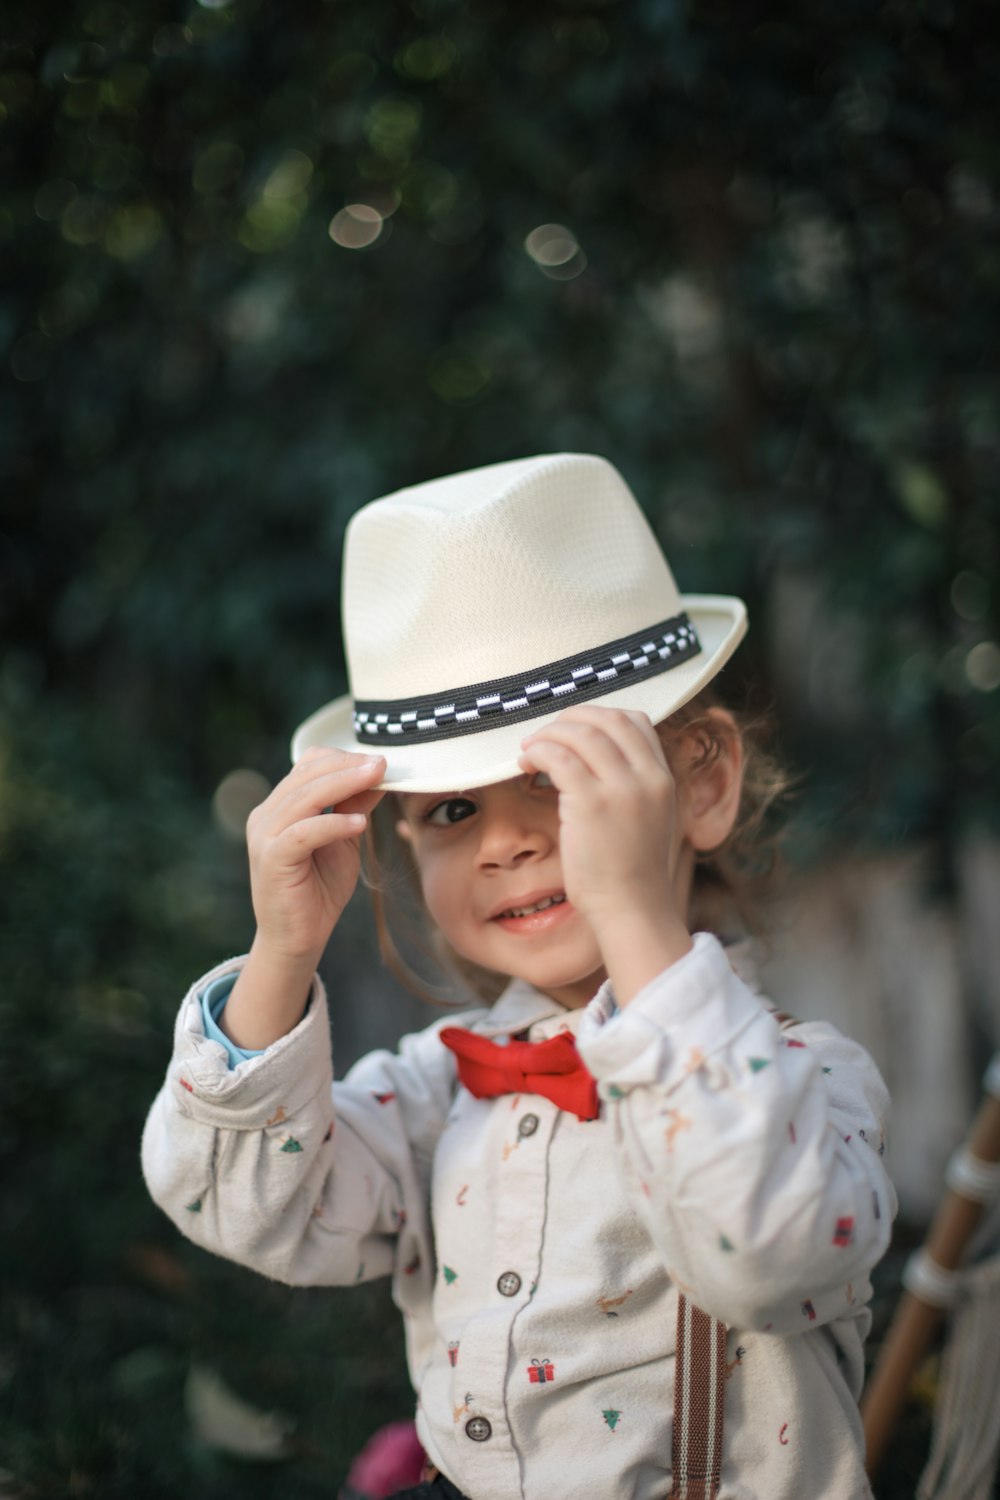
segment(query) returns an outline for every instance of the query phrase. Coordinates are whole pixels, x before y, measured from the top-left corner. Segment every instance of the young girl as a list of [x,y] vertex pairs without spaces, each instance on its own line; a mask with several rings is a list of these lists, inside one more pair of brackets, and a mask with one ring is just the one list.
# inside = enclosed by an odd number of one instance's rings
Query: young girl
[[[249,957],[225,962],[195,985],[181,1006],[169,1074],[148,1121],[142,1153],[149,1189],[183,1232],[202,1245],[287,1283],[330,1286],[388,1274],[405,1323],[419,1434],[436,1478],[412,1493],[486,1500],[660,1500],[669,1494],[696,1500],[851,1500],[867,1494],[858,1410],[871,1269],[886,1248],[895,1201],[882,1159],[886,1091],[868,1055],[827,1025],[781,1018],[758,992],[744,952],[691,925],[698,862],[728,844],[740,816],[744,750],[735,719],[720,707],[689,708],[736,648],[746,626],[742,602],[719,596],[683,596],[625,481],[600,457],[560,454],[492,466],[407,489],[366,506],[351,520],[345,556],[344,620],[352,693],[302,725],[293,744],[294,768],[250,818],[248,836],[257,931]],[[427,918],[448,951],[501,992],[495,1004],[440,1021],[333,1082],[326,998],[314,969],[358,879],[361,836],[379,802],[416,867]]]

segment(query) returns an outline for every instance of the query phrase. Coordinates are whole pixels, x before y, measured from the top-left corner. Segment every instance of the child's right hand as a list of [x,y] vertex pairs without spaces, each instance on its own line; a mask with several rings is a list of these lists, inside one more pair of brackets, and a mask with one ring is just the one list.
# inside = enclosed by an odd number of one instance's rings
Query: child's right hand
[[312,746],[248,819],[247,834],[253,905],[257,922],[256,949],[263,947],[272,960],[315,966],[355,888],[360,868],[360,840],[369,814],[385,794],[375,788],[385,773],[385,757]]

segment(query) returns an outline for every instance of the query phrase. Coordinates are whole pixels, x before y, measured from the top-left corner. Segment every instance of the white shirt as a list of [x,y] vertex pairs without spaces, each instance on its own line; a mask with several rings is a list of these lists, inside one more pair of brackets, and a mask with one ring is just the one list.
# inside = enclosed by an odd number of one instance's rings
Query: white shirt
[[206,1038],[197,996],[206,982],[240,967],[235,959],[199,981],[182,1004],[167,1081],[152,1107],[142,1147],[151,1194],[184,1233],[205,1247],[293,1285],[346,1284],[388,1274],[404,1317],[420,1437],[432,1461],[472,1500],[662,1500],[669,1491],[677,1289],[729,1326],[721,1500],[851,1500],[868,1495],[858,1411],[871,1270],[887,1246],[896,1203],[883,1158],[887,1090],[867,1053],[823,1022],[781,1031],[767,1003],[738,974],[715,938],[698,933],[692,950],[618,1012],[607,984],[583,1011],[566,1011],[525,983],[514,980],[495,1005],[456,1018],[482,1035],[502,1037],[525,1031],[533,1042],[569,1029],[601,1091],[601,1118],[585,1123],[534,1094],[478,1101],[456,1083],[454,1058],[436,1035],[449,1018],[361,1060],[333,1090],[325,1000],[318,978],[309,1012],[293,1033],[231,1070],[223,1048]]

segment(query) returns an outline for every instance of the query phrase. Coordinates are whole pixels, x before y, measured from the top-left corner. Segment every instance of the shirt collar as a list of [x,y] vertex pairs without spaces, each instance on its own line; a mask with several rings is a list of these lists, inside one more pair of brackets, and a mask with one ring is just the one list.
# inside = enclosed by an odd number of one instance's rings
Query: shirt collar
[[735,973],[754,994],[761,994],[760,971],[762,956],[760,943],[752,937],[747,936],[733,941],[724,941],[725,955]]
[[490,1009],[474,1026],[478,1034],[489,1036],[512,1035],[538,1026],[540,1030],[530,1039],[537,1040],[563,1030],[575,1032],[583,1013],[583,1009],[568,1009],[536,989],[525,980],[513,979]]

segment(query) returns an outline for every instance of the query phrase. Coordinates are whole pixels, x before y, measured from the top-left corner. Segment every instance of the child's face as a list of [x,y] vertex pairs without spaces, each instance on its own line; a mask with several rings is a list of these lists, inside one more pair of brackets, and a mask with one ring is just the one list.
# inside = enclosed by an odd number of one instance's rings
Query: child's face
[[[585,1005],[605,977],[600,950],[591,928],[565,897],[559,847],[558,794],[545,775],[536,772],[483,788],[445,793],[413,793],[400,796],[403,815],[396,829],[411,845],[419,871],[424,900],[433,921],[457,953],[490,971],[524,979],[568,1009]],[[562,900],[535,914],[512,915],[551,896]]]

